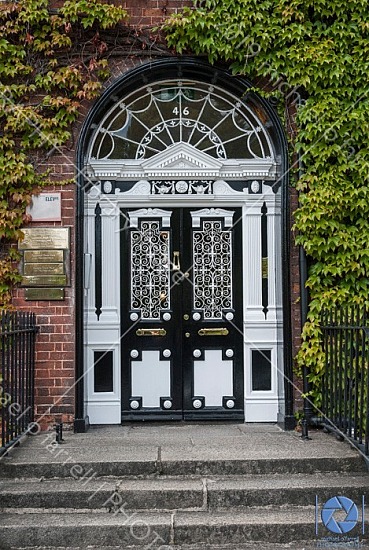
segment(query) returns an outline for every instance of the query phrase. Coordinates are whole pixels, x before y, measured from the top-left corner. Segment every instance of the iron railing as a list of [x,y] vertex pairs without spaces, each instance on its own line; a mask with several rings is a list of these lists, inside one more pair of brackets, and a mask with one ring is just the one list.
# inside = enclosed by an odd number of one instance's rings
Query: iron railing
[[322,397],[323,427],[334,432],[339,436],[349,438],[352,443],[369,457],[369,320],[368,313],[361,309],[352,307],[353,308],[336,308],[323,313],[321,326],[323,338],[323,347],[325,355],[325,369],[323,378]]
[[1,388],[0,409],[1,423],[0,427],[1,433],[1,439],[0,456],[7,452],[10,447],[15,444],[23,434],[29,431],[34,421],[34,375],[35,353],[35,336],[38,330],[33,313],[12,311],[0,313],[0,384]]

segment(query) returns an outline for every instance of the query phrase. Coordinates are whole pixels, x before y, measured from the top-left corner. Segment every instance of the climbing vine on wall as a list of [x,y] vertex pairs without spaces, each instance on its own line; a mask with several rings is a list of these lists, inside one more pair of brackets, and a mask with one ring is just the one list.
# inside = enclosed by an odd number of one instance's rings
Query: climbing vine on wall
[[108,29],[114,29],[127,15],[123,8],[95,0],[66,0],[59,9],[51,9],[52,3],[45,0],[20,0],[16,2],[2,2],[0,6],[0,307],[7,307],[11,300],[11,288],[19,279],[16,263],[17,251],[12,245],[21,235],[20,229],[27,220],[25,212],[33,193],[49,183],[47,174],[39,168],[48,156],[67,143],[71,136],[72,125],[77,119],[83,101],[92,99],[100,92],[102,82],[108,77],[108,61],[109,47],[103,36]]
[[296,110],[295,131],[289,133],[291,151],[299,152],[303,163],[303,173],[299,178],[293,163],[290,176],[300,193],[300,205],[295,215],[296,243],[304,246],[310,262],[308,284],[311,298],[308,319],[303,332],[303,341],[297,360],[299,367],[305,364],[309,367],[315,402],[319,406],[321,396],[320,383],[323,365],[319,323],[322,308],[355,303],[369,306],[369,14],[367,0],[201,0],[164,24],[168,42],[179,53],[206,54],[211,62],[222,61],[229,63],[234,73],[246,75],[258,83],[268,81],[268,91],[280,96]]

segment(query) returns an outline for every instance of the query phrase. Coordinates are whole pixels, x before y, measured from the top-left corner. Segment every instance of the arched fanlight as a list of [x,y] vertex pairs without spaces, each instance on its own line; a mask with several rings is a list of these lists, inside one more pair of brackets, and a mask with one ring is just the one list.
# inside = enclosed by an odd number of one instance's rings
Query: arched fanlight
[[274,160],[275,156],[268,132],[268,120],[262,121],[251,103],[244,102],[222,88],[203,82],[191,80],[167,80],[153,83],[149,86],[141,87],[115,103],[105,114],[91,138],[87,159],[121,161],[130,159],[141,160],[149,158],[178,143],[186,143],[198,150],[222,161],[229,159]]

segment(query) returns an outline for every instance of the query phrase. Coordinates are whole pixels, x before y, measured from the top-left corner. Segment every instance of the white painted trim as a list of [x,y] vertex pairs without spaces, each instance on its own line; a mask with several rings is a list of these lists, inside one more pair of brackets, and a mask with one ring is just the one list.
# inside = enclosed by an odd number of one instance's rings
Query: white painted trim
[[185,142],[179,142],[158,153],[149,159],[125,159],[119,160],[90,158],[85,168],[86,176],[91,179],[109,178],[119,180],[164,179],[168,178],[183,179],[223,179],[227,180],[256,178],[267,179],[275,179],[277,172],[277,162],[272,158],[254,159],[229,159],[220,161]]
[[224,219],[224,227],[231,227],[233,223],[234,212],[226,210],[219,208],[208,208],[206,209],[197,210],[192,212],[191,211],[192,225],[193,228],[199,228],[201,225],[201,218],[210,218],[215,217]]
[[147,217],[148,218],[157,218],[161,219],[162,226],[168,228],[170,227],[170,220],[172,213],[158,208],[143,208],[133,211],[129,211],[128,214],[130,221],[130,227],[138,228],[138,219]]

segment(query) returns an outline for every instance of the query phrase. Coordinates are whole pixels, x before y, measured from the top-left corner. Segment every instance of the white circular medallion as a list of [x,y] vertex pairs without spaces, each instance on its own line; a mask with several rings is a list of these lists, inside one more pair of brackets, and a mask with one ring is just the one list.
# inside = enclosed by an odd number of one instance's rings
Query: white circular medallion
[[171,355],[171,351],[169,349],[165,349],[164,351],[163,349],[163,355],[165,358],[169,358]]
[[229,321],[233,320],[234,316],[235,315],[231,312],[228,312],[225,316],[228,321]]
[[177,192],[180,193],[186,193],[188,189],[188,183],[185,181],[178,181],[175,187]]
[[252,181],[251,185],[251,189],[253,193],[258,193],[260,189],[260,185],[258,181],[257,180],[253,180],[255,181]]
[[107,193],[111,193],[112,189],[112,183],[109,181],[105,181],[103,185],[104,192]]
[[231,400],[227,400],[226,403],[226,407],[232,409],[230,408],[234,408],[235,404],[235,402],[234,401],[230,399]]
[[201,400],[197,399],[196,398],[193,402],[193,407],[196,409],[198,409],[202,407],[202,403]]
[[229,358],[233,357],[234,353],[235,352],[231,349],[227,349],[225,353],[225,355]]
[[172,402],[169,400],[165,400],[163,403],[163,407],[166,409],[170,409],[172,406]]
[[131,313],[130,316],[130,320],[133,321],[137,321],[139,317],[137,313]]
[[139,354],[138,350],[134,349],[132,350],[131,350],[130,354],[131,358],[136,358],[140,355]]
[[192,318],[193,316],[193,320],[198,321],[202,318],[201,317],[200,313],[196,312],[194,314],[193,312]]
[[193,352],[193,356],[196,358],[202,357],[201,356],[201,350],[197,349],[196,348]]
[[171,318],[171,314],[169,313],[164,313],[163,316],[163,320],[165,321],[169,321]]
[[139,402],[136,400],[134,400],[130,402],[130,405],[131,409],[138,409],[139,407]]

